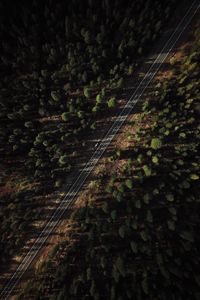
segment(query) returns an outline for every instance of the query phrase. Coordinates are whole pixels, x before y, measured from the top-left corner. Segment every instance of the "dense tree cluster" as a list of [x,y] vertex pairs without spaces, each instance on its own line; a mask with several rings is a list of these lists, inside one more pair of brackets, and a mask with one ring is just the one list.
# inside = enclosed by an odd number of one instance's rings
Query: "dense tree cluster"
[[115,91],[122,86],[124,76],[132,74],[137,65],[136,60],[148,51],[149,47],[156,39],[167,20],[174,5],[175,1],[125,1],[119,0],[111,1],[107,0],[103,1],[19,1],[11,4],[3,0],[0,5],[2,21],[0,25],[0,36],[2,43],[0,66],[1,71],[0,94],[0,140],[1,144],[0,153],[4,159],[2,165],[1,186],[5,186],[11,179],[30,182],[29,188],[18,192],[15,187],[12,192],[3,194],[1,201],[0,233],[1,245],[1,259],[5,259],[15,246],[23,240],[26,229],[30,220],[38,217],[43,203],[38,206],[38,202],[33,197],[41,194],[41,190],[44,186],[49,191],[52,186],[59,187],[62,183],[62,179],[70,171],[74,161],[74,148],[81,145],[81,137],[95,127],[96,118],[101,117],[102,110],[107,110],[116,106]]
[[55,247],[49,259],[38,274],[35,286],[28,285],[24,295],[26,300],[27,295],[33,299],[96,299],[104,299],[123,300],[127,299],[156,300],[172,299],[177,300],[199,300],[200,296],[199,257],[200,244],[199,231],[199,211],[200,207],[199,194],[200,166],[200,128],[199,119],[200,109],[199,104],[200,96],[199,83],[200,67],[198,63],[200,58],[200,33],[198,29],[195,33],[196,43],[180,66],[175,64],[173,68],[173,76],[162,83],[152,95],[152,100],[144,103],[141,118],[143,124],[149,123],[149,127],[145,129],[140,126],[134,138],[134,145],[130,147],[129,151],[116,151],[112,157],[113,162],[126,159],[126,163],[119,170],[100,178],[102,182],[99,187],[96,201],[88,201],[87,205],[76,211],[73,216],[74,224],[67,240]]

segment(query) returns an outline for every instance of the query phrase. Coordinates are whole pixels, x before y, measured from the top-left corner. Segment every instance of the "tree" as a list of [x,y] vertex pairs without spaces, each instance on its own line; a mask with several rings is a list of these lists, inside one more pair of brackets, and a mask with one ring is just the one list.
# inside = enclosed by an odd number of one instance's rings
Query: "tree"
[[69,112],[65,112],[63,113],[62,113],[61,117],[63,121],[68,121],[70,116]]
[[68,156],[66,154],[62,156],[59,158],[59,164],[64,165],[68,162]]
[[89,98],[90,96],[90,89],[88,87],[84,87],[83,93],[86,98]]
[[101,94],[98,94],[96,97],[96,104],[100,104],[102,102],[102,98]]
[[57,93],[59,92],[53,91],[52,90],[51,95],[52,99],[57,102],[58,101],[60,100],[60,95]]
[[108,108],[109,107],[110,108],[114,108],[116,105],[116,99],[117,98],[113,97],[111,98],[107,101]]

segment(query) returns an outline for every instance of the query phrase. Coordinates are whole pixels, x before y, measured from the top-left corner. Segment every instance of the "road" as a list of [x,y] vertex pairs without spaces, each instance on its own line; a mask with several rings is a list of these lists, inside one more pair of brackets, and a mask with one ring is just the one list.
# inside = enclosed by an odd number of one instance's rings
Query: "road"
[[52,232],[59,223],[61,218],[66,211],[73,203],[82,187],[109,145],[132,111],[144,92],[152,81],[166,59],[175,46],[182,35],[199,9],[200,7],[200,0],[195,0],[190,6],[183,17],[180,21],[175,29],[171,32],[170,36],[166,38],[166,42],[161,50],[156,56],[154,60],[150,63],[149,68],[144,77],[140,81],[136,89],[132,91],[126,104],[102,140],[95,149],[94,153],[82,169],[77,177],[68,189],[68,191],[55,210],[50,217],[44,228],[38,236],[33,244],[24,256],[21,262],[16,270],[8,280],[0,294],[0,299],[8,299],[19,282],[21,278],[25,273],[42,248]]

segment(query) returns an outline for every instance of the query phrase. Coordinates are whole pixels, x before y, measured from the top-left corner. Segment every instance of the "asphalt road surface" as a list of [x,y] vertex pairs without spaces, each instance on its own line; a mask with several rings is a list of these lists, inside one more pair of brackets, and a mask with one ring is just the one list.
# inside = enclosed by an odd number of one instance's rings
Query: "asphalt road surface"
[[178,24],[169,35],[165,36],[163,35],[165,42],[163,47],[149,65],[149,68],[144,77],[140,81],[136,89],[131,91],[128,101],[102,140],[97,145],[91,157],[80,172],[75,180],[70,185],[66,194],[63,199],[60,200],[59,204],[50,217],[44,228],[38,236],[33,244],[24,256],[18,267],[5,284],[0,294],[0,299],[8,299],[11,295],[22,277],[46,242],[50,235],[58,224],[61,218],[68,208],[70,207],[89,176],[95,167],[99,159],[100,159],[111,142],[134,108],[139,99],[141,98],[144,92],[152,81],[155,76],[168,56],[172,51],[185,30],[188,26],[200,7],[200,0],[195,0],[188,8],[184,15]]

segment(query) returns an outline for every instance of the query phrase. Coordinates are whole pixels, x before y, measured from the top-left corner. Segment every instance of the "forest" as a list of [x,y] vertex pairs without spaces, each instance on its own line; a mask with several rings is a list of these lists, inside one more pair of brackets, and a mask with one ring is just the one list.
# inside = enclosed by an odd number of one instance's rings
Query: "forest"
[[137,60],[148,51],[149,46],[159,35],[170,14],[171,9],[175,6],[174,1],[151,1],[104,1],[100,3],[93,1],[58,1],[20,1],[12,6],[6,1],[1,2],[1,28],[0,32],[2,43],[0,66],[1,71],[0,94],[0,156],[4,158],[1,163],[0,190],[0,240],[1,262],[5,262],[15,253],[15,249],[19,250],[28,232],[32,230],[32,222],[40,220],[48,203],[44,195],[52,193],[63,185],[63,181],[77,163],[77,159],[83,151],[87,138],[95,129],[97,122],[117,106],[117,93],[123,83],[124,78],[131,75],[137,66]]
[[[71,228],[67,231],[65,239],[60,243],[54,246],[47,260],[41,264],[33,280],[29,282],[19,299],[89,299],[105,299],[122,300],[126,299],[159,300],[170,299],[175,300],[179,299],[198,300],[200,296],[199,255],[199,206],[200,148],[199,100],[200,94],[199,87],[200,29],[194,32],[194,44],[181,64],[171,61],[172,76],[161,83],[151,95],[150,100],[143,103],[136,134],[126,132],[125,137],[131,143],[128,149],[116,149],[108,162],[109,166],[104,173],[99,173],[94,186],[88,197],[87,203],[71,215]],[[144,126],[148,121],[148,126],[144,131]],[[120,165],[117,171],[115,165]]]
[[[174,0],[128,0],[40,1],[18,1],[14,4],[4,1],[0,2],[0,36],[2,43],[0,59],[0,155],[1,159],[0,188],[0,262],[2,271],[16,254],[20,254],[35,225],[48,219],[47,208],[56,204],[55,199],[60,191],[64,191],[66,180],[87,156],[87,146],[92,137],[96,136],[101,124],[115,117],[121,106],[121,91],[127,81],[133,78],[142,61],[162,35],[179,3]],[[200,89],[200,31],[197,25],[192,34],[192,44],[181,61],[170,60],[170,76],[163,79],[155,86],[141,106],[141,110],[129,124],[129,128],[121,138],[128,145],[125,149],[117,146],[111,150],[105,159],[106,168],[98,173],[92,182],[84,205],[75,209],[69,217],[70,222],[62,241],[55,244],[44,260],[20,292],[17,299],[83,300],[124,300],[128,299],[147,300],[200,300],[199,253],[200,249],[199,226],[200,132]]]

